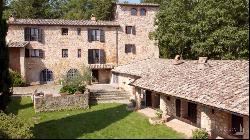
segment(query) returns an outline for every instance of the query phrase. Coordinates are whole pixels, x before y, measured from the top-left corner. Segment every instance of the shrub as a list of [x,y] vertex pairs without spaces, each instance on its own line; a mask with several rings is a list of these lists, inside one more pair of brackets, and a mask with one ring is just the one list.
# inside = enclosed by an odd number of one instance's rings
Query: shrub
[[159,118],[161,118],[163,113],[163,111],[159,109],[155,110],[157,111],[156,114]]
[[63,76],[63,80],[61,80],[63,86],[60,90],[61,93],[65,93],[66,92],[70,94],[74,94],[76,91],[80,91],[78,92],[84,93],[85,89],[86,89],[86,85],[90,83],[91,79],[92,78],[91,73],[89,69],[84,67],[82,71],[83,71],[83,74],[79,73],[77,74],[73,77],[71,77]]
[[208,139],[208,132],[204,129],[197,129],[193,131],[192,134],[192,138],[195,139]]
[[7,115],[2,112],[0,112],[0,139],[28,139],[33,138],[33,134],[31,130],[30,129],[30,125],[26,123],[22,122],[22,120],[18,118],[14,115],[13,114]]
[[18,87],[25,86],[25,83],[21,76],[22,75],[17,72],[12,70],[10,70],[10,72],[11,82],[14,87]]

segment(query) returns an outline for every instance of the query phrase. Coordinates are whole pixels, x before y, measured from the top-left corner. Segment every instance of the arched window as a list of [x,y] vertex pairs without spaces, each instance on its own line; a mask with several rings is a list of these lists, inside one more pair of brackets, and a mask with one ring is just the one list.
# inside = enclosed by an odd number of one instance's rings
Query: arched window
[[141,10],[140,8],[140,16],[146,16],[146,9],[142,8]]
[[78,70],[76,69],[70,69],[67,73],[67,78],[70,79],[74,78],[77,74],[79,74]]
[[132,15],[136,16],[137,14],[137,9],[133,8],[131,10],[131,15]]
[[40,82],[41,84],[45,84],[51,81],[53,81],[53,72],[52,71],[48,69],[45,69],[41,71],[40,76]]

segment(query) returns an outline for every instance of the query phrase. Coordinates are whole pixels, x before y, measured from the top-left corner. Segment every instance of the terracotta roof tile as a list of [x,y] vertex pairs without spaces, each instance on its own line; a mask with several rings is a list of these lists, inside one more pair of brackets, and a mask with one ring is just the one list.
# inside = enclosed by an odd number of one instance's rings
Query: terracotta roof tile
[[183,98],[203,104],[223,109],[245,115],[249,116],[249,61],[243,60],[208,60],[207,66],[197,63],[197,60],[186,61],[182,64],[178,65],[174,65],[175,60],[157,59],[147,59],[149,60],[140,61],[130,64],[117,67],[111,71],[119,73],[126,73],[132,75],[140,76],[140,78],[131,83],[131,85],[158,92],[178,97]]
[[22,48],[27,46],[29,43],[30,42],[25,41],[23,42],[10,42],[8,43],[8,47],[18,48]]

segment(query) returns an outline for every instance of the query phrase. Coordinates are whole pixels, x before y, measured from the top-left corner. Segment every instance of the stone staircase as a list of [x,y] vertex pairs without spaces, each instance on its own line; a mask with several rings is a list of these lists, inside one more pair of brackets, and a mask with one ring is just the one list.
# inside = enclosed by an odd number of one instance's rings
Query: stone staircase
[[90,103],[119,103],[128,104],[129,102],[129,97],[130,97],[128,92],[127,92],[122,89],[112,88],[107,88],[99,89],[91,88],[93,89],[89,89],[90,95],[89,99]]

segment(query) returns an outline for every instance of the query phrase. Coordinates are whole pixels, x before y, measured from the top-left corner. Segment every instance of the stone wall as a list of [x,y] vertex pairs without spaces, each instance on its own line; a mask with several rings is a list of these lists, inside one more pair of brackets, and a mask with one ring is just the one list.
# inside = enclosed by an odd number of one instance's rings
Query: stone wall
[[87,91],[83,94],[69,95],[65,95],[54,97],[52,95],[50,96],[46,95],[48,96],[39,97],[41,96],[34,96],[33,100],[35,112],[37,113],[40,112],[44,112],[55,111],[72,109],[76,109],[78,108],[83,109],[87,109],[89,106],[89,92]]

